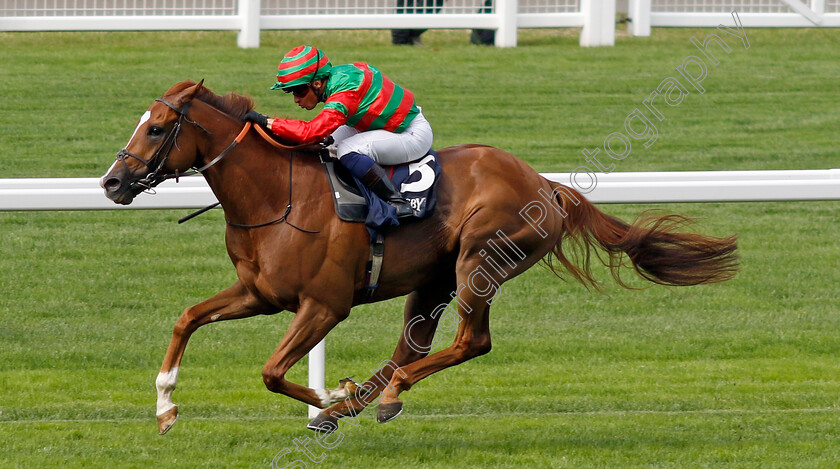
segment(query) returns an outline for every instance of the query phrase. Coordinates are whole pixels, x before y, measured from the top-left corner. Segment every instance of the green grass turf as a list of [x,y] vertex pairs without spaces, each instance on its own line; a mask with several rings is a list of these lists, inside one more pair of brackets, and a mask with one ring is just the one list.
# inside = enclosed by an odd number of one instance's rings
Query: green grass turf
[[[15,148],[14,158],[0,158],[0,177],[59,177],[100,175],[103,163],[126,143],[140,115],[154,99],[179,80],[206,78],[206,86],[220,93],[238,91],[254,97],[259,111],[280,116],[311,117],[282,92],[268,90],[283,52],[304,41],[322,46],[335,64],[366,60],[412,91],[434,127],[437,147],[466,143],[485,143],[503,148],[523,158],[541,171],[570,171],[584,161],[581,149],[601,146],[606,136],[623,128],[624,119],[667,77],[680,77],[675,69],[686,56],[700,54],[689,40],[692,36],[702,39],[715,30],[655,29],[651,38],[619,37],[616,47],[580,48],[573,30],[521,31],[519,48],[501,49],[468,45],[468,32],[429,31],[424,48],[390,47],[387,32],[264,32],[261,49],[238,50],[233,33],[0,33],[4,46],[0,51],[0,124],[3,148]],[[747,32],[751,47],[747,50],[730,36],[719,32],[733,49],[729,55],[718,52],[721,65],[709,67],[703,95],[693,92],[677,107],[665,108],[657,142],[647,150],[636,144],[630,157],[617,163],[616,171],[714,170],[824,168],[832,163],[840,117],[836,87],[836,65],[840,60],[840,33],[836,30],[752,30]]]
[[[840,457],[840,332],[838,202],[609,205],[603,209],[628,219],[651,207],[702,218],[696,229],[713,234],[739,233],[742,272],[729,284],[692,288],[619,289],[603,269],[596,269],[606,293],[589,292],[538,267],[504,285],[490,317],[495,349],[488,355],[430,377],[403,395],[406,412],[391,424],[376,425],[372,413],[362,414],[360,426],[342,425],[342,442],[325,451],[311,441],[308,447],[324,460],[308,467],[719,467],[746,468],[835,467]],[[217,210],[181,226],[174,222],[187,211],[0,213],[0,438],[0,467],[267,467],[275,454],[307,436],[304,405],[266,391],[259,373],[291,319],[288,313],[218,324],[198,330],[188,347],[174,398],[183,416],[167,436],[156,436],[154,380],[178,313],[235,281],[224,249],[222,216]],[[651,38],[619,37],[615,48],[580,49],[574,31],[521,31],[517,50],[470,47],[466,31],[430,31],[424,38],[427,48],[390,47],[387,32],[264,33],[261,50],[238,50],[232,33],[89,33],[1,34],[0,67],[0,177],[91,177],[100,175],[125,143],[142,111],[175,81],[204,78],[217,93],[235,90],[253,95],[262,111],[305,118],[286,95],[266,91],[281,53],[302,41],[321,45],[336,63],[366,59],[414,91],[434,126],[437,147],[466,142],[488,143],[507,149],[543,171],[569,171],[582,162],[581,148],[598,146],[685,56],[696,53],[688,38],[702,38],[712,30],[655,30]],[[838,167],[836,69],[840,53],[836,30],[748,30],[752,48],[734,51],[709,72],[704,96],[694,93],[666,116],[657,144],[616,163],[618,171],[659,170],[804,169]],[[328,337],[327,382],[349,375],[365,378],[392,351],[401,329],[402,299],[359,308]],[[289,371],[293,382],[307,381],[303,363]],[[295,450],[282,459],[282,465],[306,456]]]

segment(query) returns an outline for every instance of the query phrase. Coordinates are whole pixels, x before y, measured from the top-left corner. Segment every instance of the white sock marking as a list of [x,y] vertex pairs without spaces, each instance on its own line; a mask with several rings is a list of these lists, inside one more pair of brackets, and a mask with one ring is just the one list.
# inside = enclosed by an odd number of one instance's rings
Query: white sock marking
[[156,387],[158,395],[157,400],[157,411],[156,415],[159,416],[166,412],[176,405],[171,400],[172,391],[173,392],[176,385],[179,368],[175,367],[168,372],[161,372],[156,379]]
[[316,389],[315,391],[317,395],[321,402],[321,408],[325,408],[329,406],[331,402],[330,396],[330,392],[324,389]]

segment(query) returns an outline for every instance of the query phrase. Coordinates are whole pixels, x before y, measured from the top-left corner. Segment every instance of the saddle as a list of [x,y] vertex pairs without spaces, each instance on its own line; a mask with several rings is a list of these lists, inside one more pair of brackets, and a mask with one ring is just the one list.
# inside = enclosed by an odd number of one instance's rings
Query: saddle
[[[441,170],[435,151],[430,151],[427,155],[415,162],[392,166],[383,166],[394,184],[409,202],[414,212],[413,218],[424,218],[432,214],[436,201],[436,186]],[[369,206],[363,190],[346,168],[345,168],[325,150],[318,153],[320,160],[325,170],[330,186],[336,212],[341,220],[349,222],[365,222],[372,228],[379,228],[370,224],[369,215],[371,210]]]
[[[381,223],[388,218],[379,213],[371,213],[378,209],[371,209],[368,201],[384,206],[387,204],[370,193],[365,194],[361,191],[368,190],[350,174],[348,170],[336,160],[325,149],[319,152],[319,158],[325,170],[330,186],[337,215],[343,221],[359,223],[364,222],[370,235],[370,255],[366,264],[365,287],[362,297],[362,302],[369,302],[377,288],[383,262],[385,240],[381,229],[388,224]],[[436,186],[442,171],[438,162],[436,153],[431,150],[426,156],[415,162],[394,166],[384,166],[393,183],[410,203],[414,213],[413,218],[424,218],[432,214],[436,201]]]
[[[369,302],[377,288],[384,257],[384,237],[382,227],[399,224],[395,216],[390,217],[383,213],[383,207],[388,207],[386,203],[374,195],[350,174],[348,170],[330,156],[329,151],[318,143],[316,148],[330,186],[336,212],[341,220],[356,223],[364,222],[370,235],[370,255],[366,266],[365,285],[361,298],[363,302]],[[437,183],[442,172],[436,153],[432,150],[420,160],[411,163],[383,167],[388,172],[392,182],[409,202],[414,212],[414,218],[425,218],[431,214],[436,204],[436,191]],[[268,141],[278,147],[286,149],[296,149],[313,146],[307,145],[291,147],[279,142],[259,126],[255,126],[258,133]],[[183,219],[184,221],[208,209],[207,208]],[[375,209],[370,208],[369,202],[376,205]]]

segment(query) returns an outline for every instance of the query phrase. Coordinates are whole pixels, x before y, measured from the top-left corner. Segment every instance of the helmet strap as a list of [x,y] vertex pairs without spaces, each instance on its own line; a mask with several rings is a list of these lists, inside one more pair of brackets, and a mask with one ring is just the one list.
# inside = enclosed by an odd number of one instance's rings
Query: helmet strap
[[321,53],[320,49],[316,48],[317,52],[316,61],[315,65],[316,69],[310,81],[309,85],[312,89],[318,99],[318,102],[325,102],[323,89],[319,92],[313,85],[316,80],[316,77],[320,68],[320,61]]

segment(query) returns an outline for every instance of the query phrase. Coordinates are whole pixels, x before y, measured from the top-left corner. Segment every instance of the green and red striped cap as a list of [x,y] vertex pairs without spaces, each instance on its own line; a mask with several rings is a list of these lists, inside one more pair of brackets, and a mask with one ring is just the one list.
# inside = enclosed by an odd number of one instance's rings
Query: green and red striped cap
[[325,78],[329,75],[331,68],[331,64],[328,58],[323,52],[316,48],[302,45],[293,49],[284,56],[278,67],[277,82],[271,88],[272,90],[281,89],[286,90],[299,85],[308,84],[317,79]]

